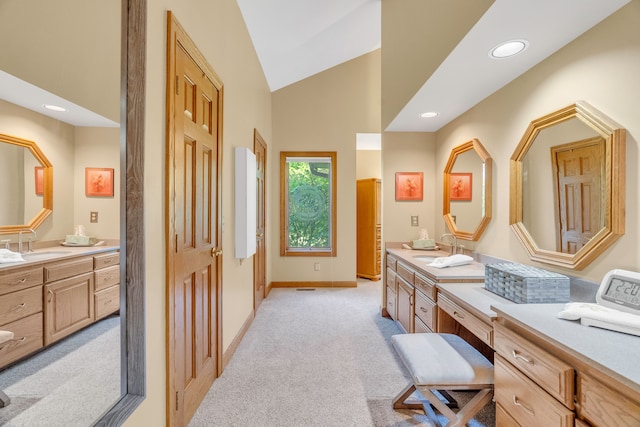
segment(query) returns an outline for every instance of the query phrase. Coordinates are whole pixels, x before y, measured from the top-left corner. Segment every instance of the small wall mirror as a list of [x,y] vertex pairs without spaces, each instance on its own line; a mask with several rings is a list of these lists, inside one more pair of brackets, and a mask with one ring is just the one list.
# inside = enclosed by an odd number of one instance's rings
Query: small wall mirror
[[466,240],[477,241],[488,224],[491,218],[492,196],[492,159],[479,140],[474,139],[452,149],[444,173],[444,194],[443,213],[445,222],[450,232],[460,239]]
[[53,205],[53,167],[35,142],[7,135],[0,134],[0,182],[9,183],[0,194],[0,234],[8,234],[15,233],[24,228],[36,229],[52,213]]
[[510,224],[532,260],[579,270],[586,266],[624,233],[625,130],[612,120],[585,102],[579,102],[532,121],[511,158],[511,173]]

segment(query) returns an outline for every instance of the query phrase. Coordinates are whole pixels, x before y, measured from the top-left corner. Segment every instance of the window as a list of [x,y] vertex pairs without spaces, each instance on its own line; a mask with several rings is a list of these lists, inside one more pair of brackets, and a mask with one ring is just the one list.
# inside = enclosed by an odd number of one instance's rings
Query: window
[[280,152],[281,200],[280,252],[282,256],[336,256],[336,152]]

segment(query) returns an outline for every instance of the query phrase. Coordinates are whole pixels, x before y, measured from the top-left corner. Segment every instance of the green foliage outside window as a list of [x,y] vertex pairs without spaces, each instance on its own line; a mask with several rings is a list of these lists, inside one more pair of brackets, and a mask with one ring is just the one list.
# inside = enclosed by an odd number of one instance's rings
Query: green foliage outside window
[[331,160],[324,158],[297,160],[293,158],[287,160],[288,198],[288,248],[293,249],[325,249],[331,247],[330,216],[331,208],[330,204],[331,198],[330,192],[331,186]]

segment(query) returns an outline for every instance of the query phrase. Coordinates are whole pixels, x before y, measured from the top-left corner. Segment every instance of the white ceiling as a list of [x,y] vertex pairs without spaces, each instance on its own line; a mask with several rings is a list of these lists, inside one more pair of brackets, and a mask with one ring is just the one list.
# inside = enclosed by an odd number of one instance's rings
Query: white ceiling
[[[425,76],[426,82],[385,130],[390,131],[436,131],[589,29],[626,4],[629,0],[496,0],[489,9],[431,76]],[[273,0],[267,1],[237,0],[243,15],[271,90],[276,90],[380,47],[381,33],[381,0]],[[511,39],[527,39],[530,44],[524,53],[509,59],[495,60],[488,57],[489,50],[502,42]],[[423,119],[418,116],[425,111],[438,111],[440,116],[432,119]],[[429,55],[427,40],[424,54]]]

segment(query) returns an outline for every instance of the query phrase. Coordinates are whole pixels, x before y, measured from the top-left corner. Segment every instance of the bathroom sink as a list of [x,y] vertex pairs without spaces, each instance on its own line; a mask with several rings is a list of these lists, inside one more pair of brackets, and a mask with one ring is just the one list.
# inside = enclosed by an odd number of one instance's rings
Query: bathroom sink
[[434,260],[439,257],[434,256],[424,255],[417,255],[413,256],[413,258],[419,261],[430,263],[434,261]]
[[53,258],[66,255],[71,253],[71,251],[57,250],[52,250],[50,251],[43,251],[23,253],[22,256],[25,261],[32,261]]

